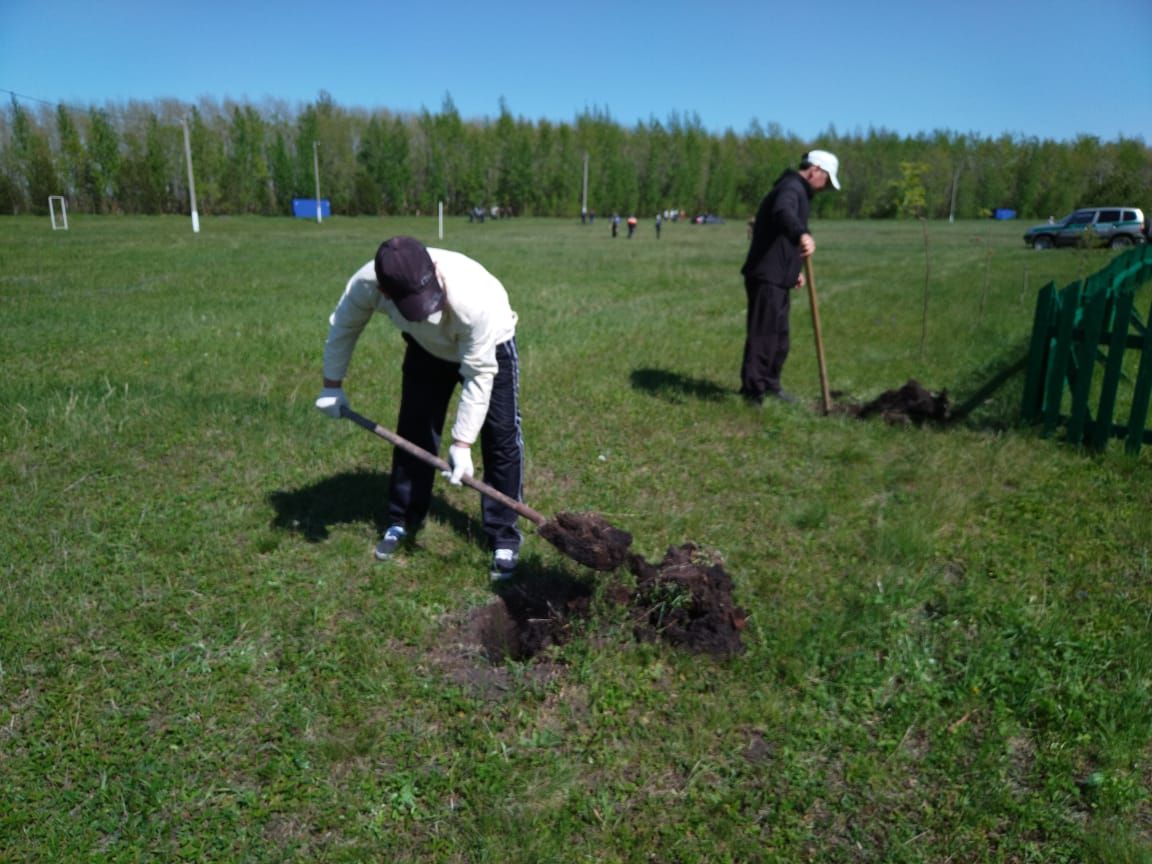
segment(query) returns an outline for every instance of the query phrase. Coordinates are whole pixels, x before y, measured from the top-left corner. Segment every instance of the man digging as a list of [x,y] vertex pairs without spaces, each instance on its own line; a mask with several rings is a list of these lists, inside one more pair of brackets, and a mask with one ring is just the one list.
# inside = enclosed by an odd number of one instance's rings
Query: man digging
[[[402,390],[397,427],[399,435],[434,455],[439,449],[448,407],[457,383],[462,385],[448,456],[450,482],[457,485],[474,473],[471,447],[479,438],[486,482],[515,501],[522,501],[523,444],[518,402],[518,358],[515,341],[516,316],[503,285],[479,263],[459,253],[426,247],[414,238],[398,236],[381,243],[374,258],[353,274],[332,316],[323,356],[323,388],[315,406],[328,416],[339,419],[349,404],[342,386],[359,337],[374,313],[384,313],[401,332],[406,345],[402,369]],[[386,562],[402,544],[410,544],[428,516],[435,473],[432,466],[397,447],[393,451],[388,506],[389,524],[375,549],[375,558]],[[482,523],[493,555],[489,576],[496,582],[514,576],[522,538],[516,524],[517,513],[500,502],[482,496]]]

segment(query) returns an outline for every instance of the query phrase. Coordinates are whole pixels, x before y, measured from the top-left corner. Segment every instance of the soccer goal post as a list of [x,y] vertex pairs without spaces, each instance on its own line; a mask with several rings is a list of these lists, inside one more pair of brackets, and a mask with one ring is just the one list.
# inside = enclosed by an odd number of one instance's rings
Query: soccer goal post
[[[67,211],[66,199],[62,196],[49,196],[49,203],[52,226],[53,230],[68,230]],[[57,212],[57,207],[59,207],[60,214],[58,219]]]

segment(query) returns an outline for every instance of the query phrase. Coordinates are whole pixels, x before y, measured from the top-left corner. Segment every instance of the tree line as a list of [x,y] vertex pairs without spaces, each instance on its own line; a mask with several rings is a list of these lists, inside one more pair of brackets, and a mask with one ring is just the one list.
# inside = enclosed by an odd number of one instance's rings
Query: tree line
[[1089,204],[1143,205],[1152,183],[1152,149],[1139,137],[1108,141],[1086,134],[1067,142],[1013,135],[990,137],[939,130],[907,137],[881,128],[842,134],[831,128],[808,142],[772,123],[766,128],[754,121],[743,134],[708,132],[694,113],[625,127],[599,108],[586,111],[567,124],[514,116],[502,99],[497,117],[465,120],[447,95],[439,111],[406,114],[341,107],[324,91],[314,101],[295,109],[275,100],[259,104],[203,99],[195,106],[175,100],[82,107],[23,103],[14,96],[0,115],[0,213],[47,213],[49,195],[64,195],[72,213],[187,214],[190,200],[184,141],[187,133],[198,210],[202,214],[289,214],[293,198],[315,198],[316,180],[335,215],[435,214],[441,201],[448,215],[494,206],[512,215],[578,217],[585,199],[592,212],[649,215],[670,209],[740,218],[751,215],[780,172],[794,165],[805,150],[818,147],[835,152],[841,159],[842,194],[817,197],[814,206],[818,215],[835,218],[980,218],[1006,207],[1027,218],[1047,218]]

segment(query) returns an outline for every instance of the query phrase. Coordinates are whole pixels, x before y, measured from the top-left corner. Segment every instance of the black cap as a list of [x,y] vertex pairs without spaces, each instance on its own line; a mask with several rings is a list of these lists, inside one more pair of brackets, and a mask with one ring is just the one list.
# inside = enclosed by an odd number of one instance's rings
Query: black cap
[[382,243],[378,249],[375,258],[375,270],[379,288],[397,307],[402,316],[409,321],[422,321],[443,308],[445,295],[436,274],[435,266],[426,248],[415,238],[404,236],[396,236]]

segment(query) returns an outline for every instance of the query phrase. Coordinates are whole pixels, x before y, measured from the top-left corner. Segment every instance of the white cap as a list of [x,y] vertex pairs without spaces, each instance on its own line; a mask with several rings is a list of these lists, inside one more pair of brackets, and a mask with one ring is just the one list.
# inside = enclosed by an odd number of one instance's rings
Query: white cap
[[821,168],[828,173],[832,186],[837,190],[841,189],[838,177],[839,160],[835,155],[827,151],[821,150],[813,150],[805,155],[804,160],[810,164]]

